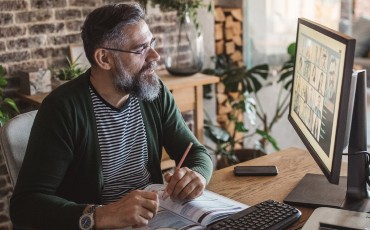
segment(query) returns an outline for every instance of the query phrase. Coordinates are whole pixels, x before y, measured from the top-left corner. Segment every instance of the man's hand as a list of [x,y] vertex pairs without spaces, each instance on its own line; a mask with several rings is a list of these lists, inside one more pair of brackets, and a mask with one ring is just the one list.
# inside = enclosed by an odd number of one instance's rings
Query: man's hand
[[168,182],[165,192],[168,195],[174,200],[178,199],[179,200],[184,200],[193,199],[201,195],[205,188],[206,184],[206,180],[203,176],[196,172],[191,170],[186,167],[182,167],[184,168],[176,169],[173,175],[166,173],[164,177],[167,183]]
[[149,220],[153,218],[156,214],[158,210],[159,204],[158,194],[154,192],[143,191],[139,190],[136,190],[131,192],[127,195],[115,202],[101,207],[96,209],[95,216],[95,222],[96,229],[121,228],[130,226],[135,227],[139,227],[146,226]]

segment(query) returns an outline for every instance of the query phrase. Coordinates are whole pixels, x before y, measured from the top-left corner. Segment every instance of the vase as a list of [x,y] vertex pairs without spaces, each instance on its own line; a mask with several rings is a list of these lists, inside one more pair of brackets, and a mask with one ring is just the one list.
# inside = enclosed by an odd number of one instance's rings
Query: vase
[[163,41],[164,46],[163,49],[163,53],[164,63],[167,70],[170,74],[178,76],[188,76],[196,73],[201,71],[203,65],[204,57],[203,35],[198,31],[195,25],[189,16],[189,13],[185,13],[183,17],[178,17],[175,27],[169,27],[164,34]]

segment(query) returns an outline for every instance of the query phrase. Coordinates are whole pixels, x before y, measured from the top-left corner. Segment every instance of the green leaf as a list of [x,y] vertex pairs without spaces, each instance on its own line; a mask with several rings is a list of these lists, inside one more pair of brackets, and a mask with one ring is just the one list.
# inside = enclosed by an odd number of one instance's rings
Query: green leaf
[[231,137],[227,131],[217,126],[211,125],[205,125],[204,128],[206,132],[206,134],[210,139],[216,143],[224,143],[229,142],[229,141]]
[[296,47],[296,43],[292,43],[288,46],[287,50],[288,54],[292,57],[296,56],[295,55]]
[[238,121],[236,122],[235,123],[235,127],[236,131],[241,132],[243,132],[246,133],[250,131],[246,128],[245,127],[243,122],[239,121]]
[[264,138],[270,143],[271,143],[274,149],[276,150],[280,150],[280,148],[278,146],[277,142],[268,132],[260,130],[261,129],[257,129],[256,132]]
[[5,78],[1,78],[0,76],[0,87],[4,87],[7,86],[8,82]]
[[19,111],[17,106],[15,102],[13,102],[15,101],[9,98],[5,98],[3,102],[9,105],[15,112],[19,113]]

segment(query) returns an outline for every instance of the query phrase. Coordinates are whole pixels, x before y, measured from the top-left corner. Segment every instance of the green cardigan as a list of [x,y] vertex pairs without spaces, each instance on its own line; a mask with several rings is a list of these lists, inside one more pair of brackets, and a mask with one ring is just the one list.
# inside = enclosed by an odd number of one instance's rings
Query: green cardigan
[[[89,70],[85,74],[57,88],[44,100],[37,113],[32,129],[26,153],[10,203],[10,214],[14,227],[19,228],[48,229],[79,229],[78,225],[79,219],[86,204],[100,204],[103,187],[103,179],[95,119],[89,89]],[[196,138],[186,125],[179,111],[169,90],[161,83],[162,87],[158,98],[151,102],[139,101],[146,130],[148,149],[148,165],[153,183],[163,183],[160,166],[162,146],[177,164],[190,141],[194,143],[183,165],[203,175],[209,183],[213,167],[211,158],[205,148]]]

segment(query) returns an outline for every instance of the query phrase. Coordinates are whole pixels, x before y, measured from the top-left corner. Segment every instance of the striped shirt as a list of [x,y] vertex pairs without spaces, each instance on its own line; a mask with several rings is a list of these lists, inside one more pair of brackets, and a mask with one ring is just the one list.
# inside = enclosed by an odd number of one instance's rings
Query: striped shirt
[[137,189],[142,189],[150,183],[150,175],[148,169],[148,154],[146,133],[141,112],[137,98],[130,96],[123,108],[117,109],[109,104],[90,86],[90,92],[92,97],[93,107],[96,119],[98,139],[101,153],[102,166],[104,185],[102,196],[102,203],[107,204],[118,200],[123,196],[127,194],[132,190]]

